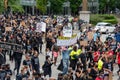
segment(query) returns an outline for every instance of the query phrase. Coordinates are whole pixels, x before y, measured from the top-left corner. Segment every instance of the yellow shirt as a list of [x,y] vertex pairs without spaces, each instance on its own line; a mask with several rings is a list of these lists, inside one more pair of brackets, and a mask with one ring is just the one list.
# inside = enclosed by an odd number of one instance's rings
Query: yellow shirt
[[103,66],[103,61],[100,59],[98,62],[98,70],[101,70]]
[[74,56],[76,55],[77,56],[78,55],[76,50],[76,53],[73,49],[70,54],[71,58],[71,59],[75,59]]
[[82,50],[80,49],[77,50],[77,55],[80,55],[82,52]]

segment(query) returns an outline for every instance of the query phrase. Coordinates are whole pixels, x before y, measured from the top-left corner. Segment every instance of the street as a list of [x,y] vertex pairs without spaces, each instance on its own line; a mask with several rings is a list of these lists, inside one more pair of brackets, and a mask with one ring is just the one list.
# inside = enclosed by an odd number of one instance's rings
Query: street
[[[59,55],[57,62],[57,66],[56,66],[52,65],[52,77],[57,78],[58,74],[59,73],[61,72],[57,70],[57,67],[59,64],[61,59],[61,55]],[[42,50],[43,53],[39,55],[40,65],[41,67],[39,68],[41,68],[45,60],[45,45],[44,43]],[[118,79],[117,70],[118,70],[118,66],[116,64],[114,67],[113,76],[113,80],[117,80]],[[14,67],[14,62],[11,63],[9,60],[9,56],[7,54],[6,58],[7,62],[5,62],[11,65],[11,68],[13,71]],[[104,41],[105,41],[105,39],[107,35],[105,34],[104,33],[101,37],[101,40]],[[15,73],[14,75],[13,73],[12,78],[11,80],[15,80]],[[25,57],[23,54],[22,61],[26,58]],[[22,62],[21,65],[22,67]],[[42,71],[41,70],[41,72],[42,72]],[[48,79],[48,76],[47,77]]]

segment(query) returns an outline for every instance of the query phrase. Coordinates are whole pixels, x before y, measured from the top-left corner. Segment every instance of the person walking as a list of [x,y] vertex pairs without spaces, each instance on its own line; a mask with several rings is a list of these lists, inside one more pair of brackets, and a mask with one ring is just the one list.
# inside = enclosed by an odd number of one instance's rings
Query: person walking
[[1,67],[3,63],[4,65],[5,61],[4,54],[2,52],[2,48],[0,48],[0,65]]
[[72,48],[68,48],[68,49],[65,47],[60,48],[62,49],[62,58],[63,62],[62,60],[63,64],[63,75],[67,74],[69,65],[69,55],[72,50]]
[[35,51],[33,56],[31,60],[32,62],[32,68],[34,72],[40,73],[40,65],[39,60],[38,53],[39,52]]
[[17,70],[17,74],[19,74],[19,71],[22,58],[23,53],[21,52],[17,52],[17,51],[13,53],[13,57],[15,61],[15,67],[13,72],[15,72],[15,70]]
[[52,74],[52,70],[51,67],[54,62],[53,60],[52,62],[50,56],[46,56],[46,61],[44,63],[43,68],[42,66],[44,73],[45,78],[48,74],[49,76],[50,78]]

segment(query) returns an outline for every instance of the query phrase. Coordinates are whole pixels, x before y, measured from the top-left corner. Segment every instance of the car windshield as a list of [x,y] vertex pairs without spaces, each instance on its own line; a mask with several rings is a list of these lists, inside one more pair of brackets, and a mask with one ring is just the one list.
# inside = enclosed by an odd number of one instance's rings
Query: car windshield
[[112,26],[112,24],[97,24],[97,26]]

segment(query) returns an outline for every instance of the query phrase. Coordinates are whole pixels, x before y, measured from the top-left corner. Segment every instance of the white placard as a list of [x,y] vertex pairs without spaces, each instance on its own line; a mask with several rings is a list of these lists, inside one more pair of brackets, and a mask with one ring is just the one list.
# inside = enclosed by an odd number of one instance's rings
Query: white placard
[[46,32],[46,23],[42,22],[41,21],[41,26],[42,26],[41,30],[42,32]]
[[63,28],[63,36],[66,37],[71,37],[72,35],[72,26],[69,22],[68,25]]
[[36,28],[36,32],[46,32],[46,23],[42,22],[41,23],[37,23]]
[[69,46],[75,44],[77,41],[77,35],[76,37],[64,40],[62,39],[57,39],[57,46]]

